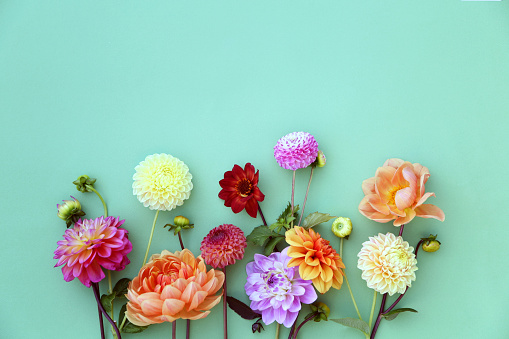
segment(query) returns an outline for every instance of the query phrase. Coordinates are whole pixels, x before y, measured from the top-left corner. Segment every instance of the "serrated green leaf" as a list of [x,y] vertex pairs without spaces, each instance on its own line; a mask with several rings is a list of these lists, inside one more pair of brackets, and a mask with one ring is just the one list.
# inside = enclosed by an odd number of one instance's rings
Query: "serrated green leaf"
[[116,297],[124,297],[127,292],[128,285],[130,281],[130,279],[126,278],[122,278],[116,283],[113,289],[113,293],[114,293]]
[[347,317],[348,318],[334,319],[329,319],[344,326],[350,327],[361,331],[362,332],[367,335],[370,335],[370,330],[369,326],[366,322],[359,319],[358,319]]
[[246,238],[249,241],[256,245],[263,246],[269,237],[273,236],[277,236],[277,233],[275,233],[266,226],[262,225],[255,228],[253,230]]
[[412,312],[417,313],[419,312],[414,309],[410,308],[403,308],[399,309],[396,309],[384,314],[383,315],[384,318],[389,321],[395,319],[400,313],[407,312]]
[[116,293],[112,293],[110,294],[103,294],[100,299],[102,305],[107,313],[111,313],[112,305],[114,299],[116,295],[114,294]]
[[[139,333],[143,331],[149,327],[147,326],[138,326],[133,324],[127,319],[125,319],[125,321],[124,325],[120,331],[122,333]],[[126,309],[126,304],[124,304],[121,309],[119,313],[118,321],[117,325],[120,326],[124,320]]]
[[278,243],[284,239],[286,238],[282,236],[277,236],[272,238],[266,244],[264,252],[265,256],[269,256],[274,250],[274,249]]
[[315,226],[328,221],[334,218],[336,218],[336,216],[331,216],[327,213],[314,212],[314,213],[309,214],[304,220],[302,227],[306,229],[309,229]]

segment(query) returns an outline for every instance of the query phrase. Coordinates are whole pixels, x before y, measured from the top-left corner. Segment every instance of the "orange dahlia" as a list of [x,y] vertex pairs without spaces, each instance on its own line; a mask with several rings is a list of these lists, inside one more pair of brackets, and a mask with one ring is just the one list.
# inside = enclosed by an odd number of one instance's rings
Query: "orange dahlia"
[[302,279],[307,280],[312,280],[314,286],[322,294],[326,292],[332,287],[340,290],[343,280],[341,269],[345,267],[339,254],[329,245],[329,241],[325,240],[316,232],[311,229],[307,230],[296,225],[295,227],[285,232],[286,241],[290,246],[287,255],[292,258],[288,263],[288,267],[299,266],[299,273]]
[[243,232],[241,229],[231,224],[223,224],[212,229],[204,239],[202,240],[200,250],[202,251],[201,255],[204,259],[205,263],[215,268],[221,268],[234,264],[236,260],[242,260],[247,242]]
[[224,274],[220,271],[211,269],[207,271],[204,261],[200,256],[196,258],[188,249],[172,253],[165,250],[160,254],[153,255],[148,263],[142,267],[138,275],[129,284],[127,297],[129,300],[126,313],[127,319],[132,323],[139,326],[145,326],[166,321],[172,322],[180,318],[194,320],[204,318],[210,313],[210,309],[220,301],[222,294],[214,295],[222,287],[224,280]]

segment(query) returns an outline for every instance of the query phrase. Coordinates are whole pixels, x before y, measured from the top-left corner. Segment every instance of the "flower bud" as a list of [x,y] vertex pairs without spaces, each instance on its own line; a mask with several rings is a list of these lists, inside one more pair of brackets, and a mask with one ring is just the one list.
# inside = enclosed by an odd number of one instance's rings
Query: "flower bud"
[[427,252],[435,252],[439,250],[441,244],[440,241],[436,240],[437,235],[434,236],[430,234],[430,236],[426,238],[421,238],[422,242],[423,240],[422,246],[423,250]]
[[78,176],[77,180],[73,181],[73,184],[75,184],[77,189],[83,193],[87,192],[91,192],[93,191],[89,188],[92,187],[92,189],[95,182],[96,182],[96,178],[91,178],[87,175],[83,175],[79,177]]
[[339,217],[333,222],[332,227],[332,232],[338,237],[343,238],[347,237],[351,234],[352,230],[352,223],[350,219],[351,218]]
[[189,219],[183,216],[179,215],[174,218],[174,223],[176,226],[183,227],[189,225]]
[[317,161],[317,167],[324,167],[326,163],[326,158],[323,152],[319,150],[317,156],[316,163]]
[[262,329],[263,331],[264,329],[263,325],[259,322],[260,320],[259,318],[254,324],[253,322],[252,328],[252,332],[254,333],[256,332],[261,333]]
[[319,302],[313,303],[315,304],[310,305],[311,310],[317,315],[314,317],[314,321],[317,322],[323,320],[327,321],[330,314],[330,309],[325,303]]
[[68,228],[82,216],[86,215],[81,209],[81,205],[78,200],[71,196],[72,200],[63,200],[63,204],[57,204],[58,213],[57,214],[58,217],[66,222]]

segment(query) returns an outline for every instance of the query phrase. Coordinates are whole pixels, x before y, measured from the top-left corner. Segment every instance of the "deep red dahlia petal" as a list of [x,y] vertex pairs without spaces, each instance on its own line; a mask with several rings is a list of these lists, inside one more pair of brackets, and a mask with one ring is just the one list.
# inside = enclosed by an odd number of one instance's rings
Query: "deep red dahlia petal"
[[246,178],[246,175],[241,167],[235,164],[232,170],[234,177],[236,180],[240,180]]
[[252,182],[253,186],[257,186],[259,179],[259,171],[256,171],[256,172],[253,177]]
[[257,214],[258,203],[257,202],[255,199],[249,199],[251,200],[247,201],[245,209],[246,209],[246,211],[251,217],[256,218]]
[[247,163],[244,168],[244,171],[247,178],[249,180],[252,182],[254,177],[255,170],[254,166],[250,163]]
[[254,187],[253,193],[252,194],[255,200],[256,199],[258,201],[263,201],[265,196],[259,189],[258,187]]
[[237,183],[239,181],[232,178],[226,178],[221,180],[220,179],[219,183],[222,188],[231,188],[235,189],[235,186]]
[[231,202],[231,206],[232,210],[234,213],[238,213],[244,209],[246,205],[246,201],[238,196],[236,196]]

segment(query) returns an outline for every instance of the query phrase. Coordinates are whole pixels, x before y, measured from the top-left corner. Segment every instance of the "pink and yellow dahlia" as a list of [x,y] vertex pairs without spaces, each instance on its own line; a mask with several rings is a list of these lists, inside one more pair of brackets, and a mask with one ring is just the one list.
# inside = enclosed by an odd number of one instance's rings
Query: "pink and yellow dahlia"
[[201,243],[200,249],[202,252],[201,256],[204,258],[206,264],[210,265],[215,268],[222,268],[234,264],[236,260],[241,260],[244,255],[244,251],[247,244],[243,231],[239,228],[230,224],[223,224],[211,230]]
[[292,267],[299,266],[299,273],[301,278],[305,280],[312,280],[314,286],[322,294],[326,292],[332,287],[340,290],[343,280],[341,269],[345,267],[339,254],[329,245],[329,241],[323,239],[320,235],[311,229],[307,230],[298,226],[296,226],[285,232],[286,241],[290,246],[286,254],[293,259],[288,262],[288,267]]
[[427,199],[436,194],[429,192],[425,194],[425,184],[430,176],[428,168],[417,163],[413,164],[404,161],[400,159],[389,159],[376,172],[375,177],[363,181],[362,188],[365,195],[359,206],[360,213],[372,220],[379,222],[384,223],[394,220],[394,226],[400,226],[408,223],[416,216],[426,218],[434,218],[444,222],[445,216],[441,209],[431,204],[423,204]]
[[361,250],[358,255],[358,268],[363,271],[362,277],[367,283],[368,287],[382,294],[387,293],[391,296],[396,293],[404,293],[406,290],[416,278],[415,274],[417,261],[414,253],[414,249],[400,236],[396,237],[393,233],[381,234],[381,232],[378,236],[370,237],[368,241],[364,242]]
[[138,275],[129,283],[127,297],[129,301],[127,305],[126,317],[132,323],[139,326],[144,326],[157,323],[172,322],[179,318],[195,320],[205,318],[210,312],[209,310],[221,300],[221,294],[215,295],[223,285],[225,275],[220,271],[211,269],[207,271],[204,261],[200,256],[196,258],[188,249],[172,253],[165,250],[160,254],[153,255],[148,263],[142,267]]
[[66,230],[64,234],[64,240],[58,241],[58,246],[55,252],[54,258],[59,260],[55,267],[63,265],[62,270],[65,281],[71,281],[77,277],[85,286],[90,287],[92,282],[96,283],[102,280],[105,276],[102,268],[118,271],[123,270],[128,263],[130,262],[126,255],[132,251],[132,245],[128,238],[128,231],[119,227],[125,222],[113,217],[99,217],[99,218],[87,220],[78,220],[73,227]]

